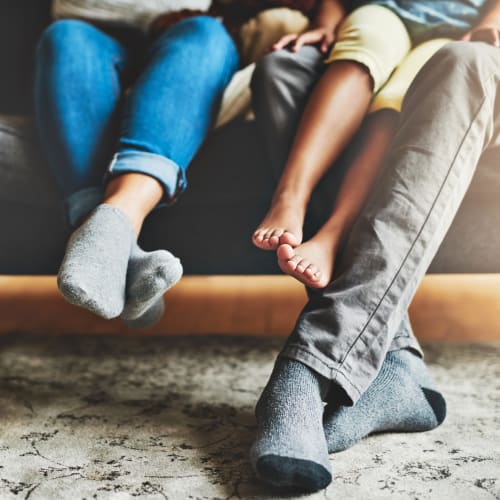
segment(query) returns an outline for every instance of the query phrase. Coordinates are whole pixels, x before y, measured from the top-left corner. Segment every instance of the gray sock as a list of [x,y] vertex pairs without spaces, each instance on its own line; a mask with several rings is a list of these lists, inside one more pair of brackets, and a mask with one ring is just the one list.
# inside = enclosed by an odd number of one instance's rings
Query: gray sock
[[135,319],[124,319],[122,318],[127,327],[135,329],[140,329],[149,327],[158,322],[162,317],[164,313],[164,302],[163,297],[160,297],[141,315]]
[[163,311],[163,296],[166,291],[178,282],[182,275],[182,266],[179,259],[166,250],[159,250],[152,252],[145,252],[136,243],[132,249],[129,262],[127,276],[126,301],[121,317],[128,326],[136,328],[150,326],[161,318]]
[[129,258],[135,237],[133,230],[128,219],[124,213],[116,207],[106,204],[101,204],[92,212],[87,220],[77,229],[72,234],[68,242],[65,255],[58,273],[58,286],[64,297],[70,302],[85,308],[104,318],[109,319],[119,316],[123,309],[125,301],[126,276]]
[[353,407],[346,407],[331,403],[326,406],[324,417],[324,426],[329,452],[338,452],[349,448],[370,434],[385,431],[424,431],[433,429],[442,423],[446,414],[446,402],[436,387],[422,359],[408,350],[399,350],[387,354],[379,374]]
[[323,405],[322,396],[326,393],[328,382],[300,362],[280,357],[277,361],[270,379],[256,406],[256,414],[258,427],[256,440],[252,447],[250,456],[252,464],[258,478],[275,487],[313,492],[326,487],[331,481],[332,477],[325,437],[322,425]]

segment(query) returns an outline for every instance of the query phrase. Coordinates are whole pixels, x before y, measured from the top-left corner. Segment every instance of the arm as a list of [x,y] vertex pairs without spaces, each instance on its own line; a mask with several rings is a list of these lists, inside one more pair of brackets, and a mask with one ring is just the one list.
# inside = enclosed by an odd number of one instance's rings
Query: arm
[[500,36],[499,32],[500,28],[500,0],[490,0],[484,16],[480,20],[471,30],[462,37],[462,40],[467,41],[482,41],[500,48]]
[[312,28],[301,34],[293,34],[285,35],[272,46],[272,50],[279,50],[291,45],[291,50],[295,52],[299,50],[303,45],[320,43],[320,50],[325,54],[335,39],[335,32],[345,14],[345,9],[341,0],[321,0],[314,18],[310,27]]

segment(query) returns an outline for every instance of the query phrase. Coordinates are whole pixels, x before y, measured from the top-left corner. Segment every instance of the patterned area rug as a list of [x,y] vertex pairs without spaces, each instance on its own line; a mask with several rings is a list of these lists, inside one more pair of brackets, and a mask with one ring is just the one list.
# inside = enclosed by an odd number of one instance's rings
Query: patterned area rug
[[[253,405],[266,381],[282,339],[229,337],[131,338],[75,336],[39,338],[19,335],[0,338],[0,413],[2,422],[0,434],[0,499],[42,499],[270,499],[278,496],[257,483],[249,468],[247,455],[254,431]],[[500,499],[500,344],[433,344],[425,346],[428,362],[447,399],[450,414],[443,425],[432,432],[416,434],[391,434],[372,436],[350,450],[331,456],[335,480],[327,490],[307,498],[321,499],[445,499],[461,500]]]

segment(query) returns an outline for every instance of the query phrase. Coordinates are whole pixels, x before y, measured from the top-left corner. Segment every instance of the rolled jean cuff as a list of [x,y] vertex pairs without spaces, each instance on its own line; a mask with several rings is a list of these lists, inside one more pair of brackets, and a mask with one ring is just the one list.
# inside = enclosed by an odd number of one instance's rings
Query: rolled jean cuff
[[65,210],[67,221],[71,227],[75,227],[78,224],[82,217],[90,212],[102,202],[104,194],[104,186],[97,186],[83,189],[76,192],[67,197],[65,201]]
[[175,202],[180,194],[185,190],[187,182],[184,171],[173,161],[163,156],[153,153],[137,151],[124,151],[115,154],[108,168],[108,175],[111,177],[126,173],[139,173],[148,175],[156,179],[162,186],[164,190],[164,197],[161,204],[171,204]]

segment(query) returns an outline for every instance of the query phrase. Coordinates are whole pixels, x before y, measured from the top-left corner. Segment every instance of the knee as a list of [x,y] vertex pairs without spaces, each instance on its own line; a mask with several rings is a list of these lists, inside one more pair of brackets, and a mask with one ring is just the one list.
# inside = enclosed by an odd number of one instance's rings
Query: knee
[[219,47],[225,47],[228,45],[234,45],[230,36],[222,23],[218,19],[208,16],[194,16],[186,19],[177,23],[165,33],[164,37],[160,37],[160,43],[163,38],[170,39],[179,39],[185,45],[191,44],[202,47],[206,50],[207,55],[210,57],[212,49]]
[[266,55],[256,65],[255,70],[252,76],[251,85],[252,93],[255,99],[263,97],[265,99],[273,99],[273,97],[279,90],[282,87],[279,82],[286,76],[286,62],[290,57],[290,53],[284,50],[280,50]]
[[500,59],[498,56],[498,48],[485,43],[469,42],[462,42],[458,41],[448,43],[435,53],[426,66],[427,73],[423,70],[421,73],[428,74],[433,72],[444,81],[448,81],[450,85],[457,86],[461,84],[467,86],[469,93],[483,91],[491,85],[497,84],[491,80],[491,76],[500,74]]
[[209,16],[194,16],[180,22],[179,25],[185,30],[196,36],[198,36],[205,40],[215,38],[221,37],[225,39],[228,35],[224,25],[216,18]]
[[235,44],[222,23],[218,19],[208,16],[194,16],[186,19],[177,23],[171,28],[166,31],[153,45],[153,50],[168,51],[171,46],[179,44],[183,52],[196,60],[210,60],[214,66],[229,65],[235,70],[238,63],[238,53]]
[[393,71],[400,63],[411,48],[411,42],[405,26],[397,16],[389,10],[378,5],[366,5],[353,11],[340,26],[336,42],[331,53],[327,58],[327,62],[340,61],[353,61],[363,67],[373,82],[373,91],[377,92],[386,82]]
[[456,41],[448,43],[441,48],[436,54],[436,58],[452,66],[456,66],[458,64],[468,64],[473,63],[481,57],[482,51],[481,52],[482,44]]
[[92,26],[82,21],[69,19],[67,20],[59,20],[51,24],[43,33],[39,41],[37,49],[38,56],[44,58],[53,58],[56,54],[67,53],[72,55],[72,57],[81,57],[89,50],[90,42],[92,38],[91,34],[94,29]]
[[433,66],[441,69],[449,75],[459,73],[460,75],[467,74],[482,78],[486,78],[495,73],[497,74],[500,70],[500,60],[498,57],[498,48],[484,43],[458,41],[454,41],[446,44],[433,56]]

